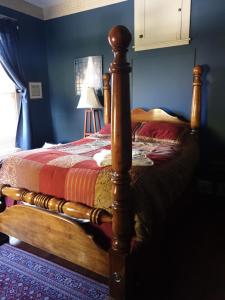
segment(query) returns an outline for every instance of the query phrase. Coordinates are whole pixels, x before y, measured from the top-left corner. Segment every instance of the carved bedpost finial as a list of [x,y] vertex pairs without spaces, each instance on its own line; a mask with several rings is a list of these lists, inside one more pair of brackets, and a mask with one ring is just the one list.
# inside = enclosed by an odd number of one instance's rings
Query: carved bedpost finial
[[104,75],[103,73],[103,85],[104,103],[104,123],[105,125],[110,123],[111,121],[111,94],[110,79],[110,75],[109,73],[105,73]]
[[110,252],[110,289],[112,296],[118,299],[126,299],[124,294],[126,282],[126,258],[130,251],[130,245],[133,228],[132,204],[132,200],[130,188],[130,180],[129,171],[131,167],[132,159],[132,147],[131,124],[130,101],[129,73],[131,69],[129,64],[126,60],[126,55],[131,39],[131,35],[127,28],[123,26],[116,26],[109,32],[109,42],[114,53],[114,59],[110,67],[112,75],[112,79],[111,83],[112,87],[112,137],[112,168],[114,172],[112,178],[112,191],[113,201],[112,208],[113,212],[112,225],[112,248]]
[[103,75],[103,79],[104,85],[106,82],[106,85],[108,85],[110,80],[110,73],[104,73]]
[[128,48],[130,43],[132,39],[131,33],[129,31],[126,27],[122,25],[119,25],[112,28],[109,33],[108,39],[111,46],[114,51],[123,51],[123,50]]
[[120,73],[124,72],[129,73],[131,70],[129,63],[126,62],[126,53],[128,50],[129,45],[132,39],[131,33],[129,31],[125,26],[119,25],[114,27],[113,27],[109,33],[108,39],[114,53],[114,59],[111,65],[110,66],[110,71],[113,73],[119,72]]
[[197,131],[200,127],[201,117],[201,81],[202,67],[199,65],[198,65],[193,68],[193,89],[192,100],[191,119],[191,128],[193,132]]
[[202,67],[200,65],[196,65],[193,69],[193,75],[195,75],[199,77],[201,76],[202,72]]

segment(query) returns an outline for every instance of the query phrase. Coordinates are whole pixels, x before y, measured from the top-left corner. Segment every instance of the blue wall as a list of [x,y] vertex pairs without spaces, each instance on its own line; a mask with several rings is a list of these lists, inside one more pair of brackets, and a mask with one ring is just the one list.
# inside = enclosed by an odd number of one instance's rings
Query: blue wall
[[52,20],[46,22],[46,31],[47,51],[49,75],[51,104],[55,134],[57,142],[63,142],[81,138],[83,134],[83,125],[84,111],[76,108],[78,101],[75,97],[74,88],[74,58],[84,57],[92,55],[103,55],[104,71],[108,70],[109,64],[112,60],[112,53],[107,40],[108,31],[116,24],[123,24],[127,26],[132,30],[133,24],[132,20],[133,10],[132,6],[127,3],[122,3],[117,5],[113,5],[68,16]]
[[32,132],[32,146],[37,147],[42,146],[45,141],[52,141],[53,139],[52,121],[49,102],[48,83],[47,58],[46,53],[45,34],[44,27],[45,25],[43,21],[37,19],[21,13],[0,6],[0,14],[6,15],[13,18],[17,19],[19,24],[20,46],[20,51],[23,69],[26,82],[33,81],[41,81],[43,85],[43,99],[30,100],[30,109]]
[[[225,9],[225,0],[193,0],[192,4],[191,21],[191,43],[187,46],[183,46],[136,52],[130,49],[129,56],[133,69],[131,77],[131,93],[133,106],[150,107],[156,106],[168,109],[189,118],[190,114],[191,102],[192,67],[196,64],[204,65],[204,71],[202,122],[204,129],[203,137],[208,141],[211,136],[210,143],[205,144],[208,149],[216,144],[217,148],[221,148],[225,142],[225,120],[224,116],[225,108],[225,19],[223,13]],[[128,27],[133,34],[133,0],[117,4],[52,20],[46,22],[47,59],[49,71],[50,89],[50,95],[56,141],[68,141],[82,137],[83,121],[83,111],[76,109],[77,102],[74,95],[74,74],[73,63],[75,58],[91,55],[103,55],[104,68],[106,72],[112,59],[112,53],[107,41],[107,34],[111,27],[117,24],[122,24]]]

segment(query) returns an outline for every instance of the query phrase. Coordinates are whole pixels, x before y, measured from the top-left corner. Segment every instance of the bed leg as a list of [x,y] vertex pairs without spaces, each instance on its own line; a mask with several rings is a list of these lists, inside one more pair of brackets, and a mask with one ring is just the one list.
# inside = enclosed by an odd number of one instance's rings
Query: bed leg
[[4,211],[6,208],[5,197],[4,196],[0,196],[0,213]]
[[[0,198],[0,213],[2,213],[6,208],[5,197],[1,195]],[[9,242],[9,237],[3,233],[0,232],[0,244],[1,246],[4,242],[5,243]],[[1,223],[1,218],[0,221]]]
[[110,294],[113,298],[117,300],[132,299],[132,287],[133,287],[131,274],[132,274],[131,266],[131,262],[130,255],[117,253],[112,249],[111,248],[109,255],[110,278],[109,280]]
[[9,241],[9,236],[7,236],[7,235],[0,232],[0,245],[5,244],[3,243],[8,243]]

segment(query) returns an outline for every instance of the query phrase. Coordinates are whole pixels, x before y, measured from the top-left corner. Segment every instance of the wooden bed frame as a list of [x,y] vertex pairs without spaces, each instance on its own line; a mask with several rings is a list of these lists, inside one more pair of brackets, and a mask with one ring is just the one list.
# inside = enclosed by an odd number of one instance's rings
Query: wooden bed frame
[[[131,167],[132,156],[131,117],[135,121],[152,120],[166,120],[172,122],[184,122],[177,118],[169,115],[160,109],[154,109],[146,112],[141,109],[135,109],[130,114],[129,74],[131,70],[130,66],[126,59],[126,53],[131,40],[131,33],[124,26],[116,26],[109,32],[109,41],[114,53],[114,59],[111,65],[112,101],[111,107],[110,83],[110,74],[105,74],[103,78],[104,82],[104,97],[105,105],[104,118],[105,124],[112,122],[112,167],[114,171],[112,177],[113,211],[112,215],[103,210],[89,207],[76,203],[69,202],[54,197],[4,185],[0,186],[0,232],[7,234],[65,259],[94,272],[109,278],[110,295],[117,299],[125,299],[127,294],[130,270],[132,265],[131,246],[131,241],[133,230],[132,197],[130,191],[130,180],[129,171]],[[92,237],[86,233],[80,224],[69,217],[88,219],[91,223],[112,222],[112,246],[110,251],[105,251],[95,243]],[[194,134],[199,129],[200,125],[201,66],[196,66],[193,70],[193,89],[192,108],[190,126]],[[4,199],[6,195],[16,201],[22,201],[32,205],[16,205],[6,208]]]

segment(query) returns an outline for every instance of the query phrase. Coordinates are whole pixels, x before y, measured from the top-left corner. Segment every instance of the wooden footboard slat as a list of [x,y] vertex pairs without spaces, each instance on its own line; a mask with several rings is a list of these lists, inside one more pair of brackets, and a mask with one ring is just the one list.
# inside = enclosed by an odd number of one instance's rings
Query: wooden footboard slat
[[61,216],[28,206],[22,205],[17,205],[6,209],[5,211],[0,214],[0,231],[6,234],[17,238],[23,241],[69,261],[103,276],[108,276],[108,253],[96,245],[91,236],[86,233],[79,223],[74,223],[73,221],[66,219]]

